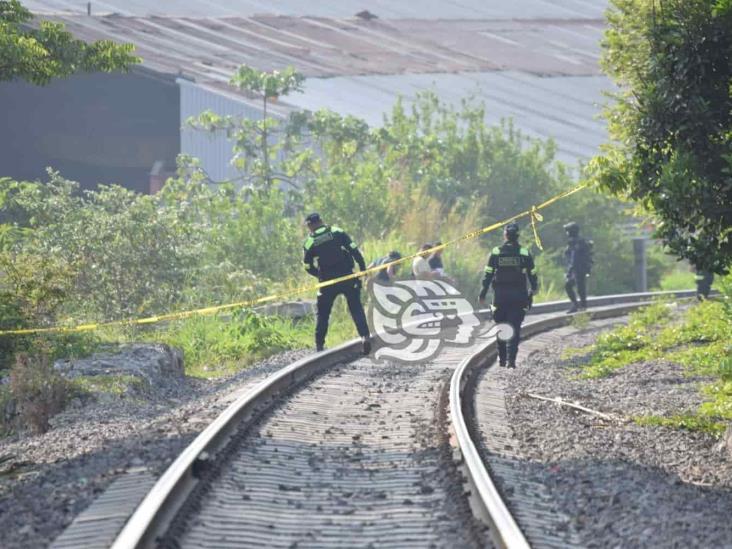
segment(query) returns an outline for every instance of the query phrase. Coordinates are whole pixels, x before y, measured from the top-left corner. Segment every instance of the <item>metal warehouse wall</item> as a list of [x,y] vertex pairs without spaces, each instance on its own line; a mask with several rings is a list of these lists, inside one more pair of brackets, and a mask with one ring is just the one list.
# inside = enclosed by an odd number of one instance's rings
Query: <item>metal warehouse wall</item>
[[47,86],[35,86],[21,82],[0,83],[0,100],[4,126],[9,129],[0,138],[0,175],[26,180],[45,179],[45,168],[49,166],[60,171],[64,177],[81,182],[82,188],[92,188],[101,183],[116,183],[141,192],[148,192],[150,171],[155,161],[162,160],[168,169],[172,169],[180,146],[178,89],[174,81],[154,78],[133,72],[125,74],[101,74],[77,75],[67,79],[56,80]]

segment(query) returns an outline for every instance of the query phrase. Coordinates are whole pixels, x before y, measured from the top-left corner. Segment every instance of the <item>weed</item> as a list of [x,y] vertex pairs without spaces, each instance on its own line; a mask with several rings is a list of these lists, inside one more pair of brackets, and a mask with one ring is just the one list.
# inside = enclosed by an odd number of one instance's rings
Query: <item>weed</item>
[[716,421],[709,418],[688,413],[686,414],[679,414],[666,417],[654,415],[638,416],[633,418],[636,424],[643,426],[662,426],[693,431],[698,431],[706,433],[718,438],[723,434],[726,428],[726,423],[722,421]]
[[699,409],[699,414],[705,417],[714,418],[719,418],[727,420],[732,420],[732,381],[719,381],[707,385],[703,387],[702,392],[710,399],[702,404]]
[[653,344],[655,336],[654,332],[661,326],[669,323],[672,318],[672,310],[668,303],[660,301],[631,313],[628,324],[599,335],[595,343],[582,349],[567,349],[563,356],[576,356],[583,353],[589,355],[589,360],[583,368],[582,377],[593,378],[605,377],[618,369],[630,364],[651,359],[656,356]]
[[11,395],[16,404],[20,422],[22,426],[38,433],[42,433],[48,430],[50,418],[63,409],[69,393],[69,384],[62,376],[55,372],[49,355],[42,350],[35,354],[19,353],[10,373],[10,389]]
[[728,345],[724,345],[724,349],[719,362],[717,372],[719,376],[723,381],[728,382],[732,382],[732,346]]
[[732,292],[728,281],[724,280],[720,283],[723,295],[722,301],[707,301],[697,304],[686,311],[680,322],[673,322],[670,308],[662,304],[655,304],[631,315],[628,325],[616,329],[600,336],[595,344],[582,350],[572,351],[576,353],[586,352],[590,358],[582,368],[582,377],[589,378],[603,377],[626,365],[651,360],[662,359],[684,366],[688,375],[705,376],[712,380],[700,386],[705,400],[695,411],[668,417],[646,416],[635,419],[640,425],[660,425],[702,431],[718,437],[724,430],[728,421],[732,418],[732,309],[729,304]]
[[642,308],[630,314],[629,325],[639,329],[654,327],[665,324],[671,319],[673,310],[671,302],[660,300],[650,305]]
[[571,322],[571,326],[579,330],[586,329],[589,325],[591,318],[589,312],[582,312],[572,316]]
[[183,351],[186,374],[198,377],[217,377],[230,374],[256,361],[278,352],[304,346],[303,336],[304,328],[303,323],[275,317],[265,317],[250,311],[241,311],[228,316],[194,317],[172,323],[163,331],[152,332],[145,334],[145,338],[166,343]]
[[693,344],[669,352],[665,357],[670,361],[684,366],[689,375],[697,375],[718,376],[725,380],[732,380],[732,349],[728,342],[718,341],[713,343]]

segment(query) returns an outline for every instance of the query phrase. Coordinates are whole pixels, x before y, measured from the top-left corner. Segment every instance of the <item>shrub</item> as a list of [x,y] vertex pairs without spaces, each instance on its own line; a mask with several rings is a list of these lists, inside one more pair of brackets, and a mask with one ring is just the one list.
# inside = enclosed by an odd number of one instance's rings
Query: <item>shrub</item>
[[16,404],[21,426],[41,434],[49,429],[49,419],[64,408],[69,390],[69,384],[61,375],[54,371],[49,353],[42,350],[34,354],[18,353],[10,374],[10,393]]

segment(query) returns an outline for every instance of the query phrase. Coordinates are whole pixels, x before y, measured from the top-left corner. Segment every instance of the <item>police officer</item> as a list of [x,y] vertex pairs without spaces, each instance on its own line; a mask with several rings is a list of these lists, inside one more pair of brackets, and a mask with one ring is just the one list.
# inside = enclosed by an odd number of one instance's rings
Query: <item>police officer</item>
[[508,223],[504,229],[505,244],[493,249],[488,259],[479,300],[481,305],[485,305],[485,297],[489,287],[493,286],[493,318],[498,323],[509,323],[515,332],[508,343],[498,338],[499,365],[514,368],[520,339],[520,331],[526,312],[530,307],[533,300],[533,294],[538,290],[538,279],[534,271],[534,260],[528,250],[519,245],[519,226],[515,223]]
[[709,293],[710,293],[714,278],[714,274],[712,272],[696,269],[695,280],[697,289],[696,294],[697,300],[702,301],[708,299]]
[[[365,261],[357,246],[342,229],[325,225],[317,213],[310,213],[305,221],[310,233],[304,244],[304,266],[307,272],[322,282],[352,274],[355,260],[362,271],[366,270]],[[350,313],[362,342],[363,354],[369,354],[371,350],[370,335],[365,313],[360,299],[361,279],[354,278],[319,289],[317,297],[317,318],[315,334],[316,351],[323,350],[328,327],[329,319],[335,298],[340,294],[345,295]]]
[[[567,268],[565,279],[565,290],[572,304],[567,313],[571,314],[587,307],[587,299],[586,280],[591,270],[592,261],[591,246],[585,239],[579,236],[580,228],[578,224],[573,221],[564,225],[568,240],[564,254]],[[576,296],[579,295],[579,303]]]

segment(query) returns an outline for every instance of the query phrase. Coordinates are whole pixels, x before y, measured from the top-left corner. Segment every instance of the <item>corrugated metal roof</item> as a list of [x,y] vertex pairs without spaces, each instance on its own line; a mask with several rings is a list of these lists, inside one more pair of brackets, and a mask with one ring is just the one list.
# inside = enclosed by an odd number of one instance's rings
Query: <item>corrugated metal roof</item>
[[[607,0],[527,0],[515,3],[478,0],[374,1],[366,3],[330,0],[304,4],[301,0],[276,1],[212,0],[201,1],[171,0],[156,4],[139,0],[93,2],[93,11],[106,10],[128,15],[93,16],[79,15],[86,3],[63,0],[27,1],[30,9],[78,12],[53,15],[79,37],[89,40],[104,38],[134,43],[146,69],[193,80],[200,91],[195,103],[205,109],[206,93],[226,95],[245,112],[258,107],[258,99],[251,100],[227,84],[238,65],[246,64],[265,70],[293,65],[307,76],[305,94],[293,94],[272,107],[275,113],[285,114],[291,106],[313,110],[324,107],[365,118],[371,125],[379,125],[399,94],[412,99],[419,90],[432,89],[445,101],[456,104],[471,93],[486,104],[489,123],[510,117],[526,135],[556,139],[560,159],[570,162],[591,157],[606,138],[605,124],[596,119],[603,91],[611,85],[598,69],[599,42],[605,23],[601,16]],[[380,17],[370,20],[352,16],[365,8]],[[148,15],[165,10],[166,16]]]
[[[308,2],[301,0],[165,0],[161,2],[146,0],[92,0],[93,13],[114,12],[124,15],[168,15],[196,17],[248,16],[265,13],[277,15],[331,17],[350,17],[363,10],[368,10],[381,18],[462,19],[510,19],[543,18],[560,19],[601,18],[607,6],[607,0],[354,0],[320,0]],[[86,2],[78,0],[24,0],[24,4],[30,9],[37,12],[55,12],[86,13]]]
[[53,16],[81,39],[91,40],[104,38],[134,43],[146,67],[166,73],[185,73],[204,83],[227,82],[236,67],[243,63],[266,71],[292,64],[309,77],[382,74],[471,72],[493,70],[516,70],[543,75],[598,75],[599,40],[604,24],[602,20],[532,20],[510,21],[470,20],[375,20],[277,16],[264,15],[253,17],[200,18],[181,17]]
[[403,75],[329,78],[306,80],[304,94],[293,94],[287,97],[287,102],[301,108],[312,110],[329,108],[343,114],[350,114],[363,118],[371,125],[379,126],[400,94],[408,104],[419,91],[432,90],[445,102],[458,106],[462,99],[471,96],[486,105],[486,121],[497,124],[502,119],[513,118],[516,127],[529,137],[552,138],[557,142],[559,159],[573,164],[580,159],[587,159],[597,153],[597,147],[607,139],[606,125],[597,118],[603,98],[602,91],[612,88],[610,81],[605,76],[563,77],[546,78],[514,71],[480,73]]

